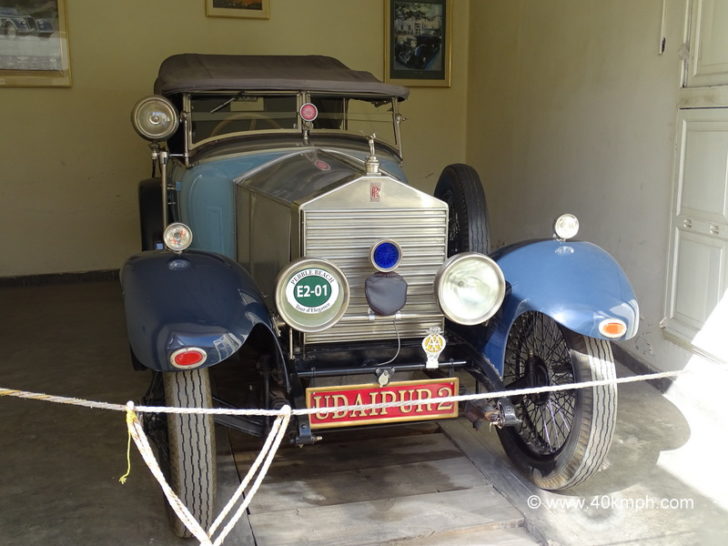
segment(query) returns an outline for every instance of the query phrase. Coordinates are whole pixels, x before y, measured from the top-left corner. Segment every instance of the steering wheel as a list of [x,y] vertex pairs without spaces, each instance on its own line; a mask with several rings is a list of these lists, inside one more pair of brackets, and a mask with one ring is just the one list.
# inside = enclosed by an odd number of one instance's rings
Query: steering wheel
[[275,121],[264,114],[256,112],[240,112],[234,114],[218,123],[213,129],[210,136],[215,136],[222,132],[226,126],[233,122],[243,119],[251,121],[247,130],[255,130],[258,119],[268,124],[274,129],[281,129],[282,127]]

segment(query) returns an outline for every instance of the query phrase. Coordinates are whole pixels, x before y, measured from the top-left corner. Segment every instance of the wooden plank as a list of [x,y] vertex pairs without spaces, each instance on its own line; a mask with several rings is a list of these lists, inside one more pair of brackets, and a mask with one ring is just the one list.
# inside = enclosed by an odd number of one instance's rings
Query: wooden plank
[[[240,483],[240,479],[237,470],[226,431],[222,426],[216,426],[217,468],[217,488],[215,514],[219,514],[222,509],[235,492]],[[247,514],[243,514],[225,540],[225,546],[255,546],[255,539],[248,518]]]
[[274,482],[265,482],[256,495],[250,507],[250,512],[254,514],[260,513],[372,500],[437,492],[467,489],[477,486],[489,485],[483,476],[465,456],[456,458],[359,469],[314,476],[309,476],[305,473],[293,480]]
[[[375,467],[460,457],[461,453],[449,439],[442,433],[389,438],[385,441],[375,438],[359,441],[321,443],[301,448],[284,448],[280,449],[266,479],[271,482],[293,480],[303,476],[327,475],[336,472],[368,467]],[[257,451],[235,452],[235,459],[240,474],[244,475],[257,455]]]
[[[723,544],[728,533],[725,514],[717,504],[684,482],[655,465],[656,454],[664,447],[664,430],[671,430],[673,443],[687,427],[676,407],[652,387],[644,383],[620,385],[620,405],[614,441],[607,459],[609,466],[585,483],[565,492],[552,492],[539,489],[517,470],[506,456],[495,433],[477,432],[464,420],[441,421],[441,426],[466,455],[493,483],[494,487],[525,515],[528,530],[544,543],[567,544],[588,544],[597,541],[601,544]],[[648,499],[694,499],[695,510],[637,509],[635,503]],[[611,499],[611,505],[605,509],[589,505],[595,501]],[[619,377],[631,374],[618,364],[617,373]],[[531,497],[536,498],[540,506],[535,509],[528,504]],[[578,502],[584,502],[586,506],[578,509]]]
[[341,545],[379,544],[391,541],[433,536],[458,530],[481,530],[517,527],[523,524],[523,516],[489,486],[480,486],[469,489],[318,507],[249,515],[258,546],[296,544],[332,544]]

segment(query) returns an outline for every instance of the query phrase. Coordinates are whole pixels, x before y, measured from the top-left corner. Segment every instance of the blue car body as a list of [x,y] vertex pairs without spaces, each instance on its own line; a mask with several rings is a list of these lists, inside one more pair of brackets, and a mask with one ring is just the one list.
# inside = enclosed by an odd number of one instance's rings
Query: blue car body
[[[196,336],[198,346],[223,348],[212,350],[216,357],[208,359],[204,366],[211,366],[234,354],[243,344],[253,328],[260,324],[273,333],[273,321],[254,280],[236,260],[236,239],[235,180],[280,160],[292,152],[278,151],[227,158],[186,167],[180,164],[171,173],[178,197],[179,219],[194,228],[194,252],[178,258],[168,252],[136,256],[125,265],[123,273],[127,313],[137,318],[130,332],[131,345],[138,359],[153,370],[172,370],[167,361],[170,354]],[[621,319],[628,327],[623,339],[635,336],[639,321],[638,305],[632,287],[620,266],[607,252],[592,243],[551,239],[514,244],[495,251],[491,255],[503,271],[508,287],[503,305],[487,325],[458,327],[459,332],[484,358],[481,365],[489,366],[502,376],[505,349],[511,325],[522,312],[537,311],[546,314],[568,329],[590,337],[606,339],[599,331],[599,323],[608,318]],[[390,158],[383,166],[401,180],[406,180],[400,166]],[[182,304],[180,294],[196,295],[191,303]],[[241,300],[222,297],[232,292],[241,294]],[[190,267],[170,267],[188,262]],[[139,321],[137,317],[147,317],[150,322]],[[185,326],[175,329],[170,324]]]
[[204,366],[212,366],[232,356],[242,347],[253,330],[258,326],[273,336],[273,324],[259,292],[247,273],[239,264],[219,254],[207,252],[191,251],[181,256],[163,251],[151,251],[134,256],[125,263],[121,276],[125,297],[125,309],[131,348],[137,359],[150,369],[157,371],[172,371],[168,356],[182,348],[192,346],[203,349],[208,356]]
[[605,251],[592,243],[577,241],[542,240],[516,244],[497,250],[492,256],[503,270],[508,286],[506,298],[498,313],[493,317],[486,328],[473,332],[469,337],[501,375],[509,330],[516,318],[525,312],[534,311],[543,313],[570,330],[592,338],[608,339],[599,330],[600,322],[612,318],[621,319],[628,327],[623,339],[629,339],[636,334],[639,322],[639,308],[632,287],[619,264]]
[[[201,347],[209,355],[201,367],[211,367],[236,355],[255,329],[264,330],[277,360],[312,377],[318,365],[314,357],[330,349],[339,359],[347,343],[369,343],[374,351],[397,346],[399,338],[421,339],[432,326],[454,326],[445,320],[434,298],[435,271],[446,259],[441,238],[429,245],[429,219],[437,212],[441,237],[447,217],[446,204],[411,187],[400,165],[398,101],[406,97],[406,90],[355,74],[351,79],[326,82],[332,88],[318,97],[318,82],[243,78],[224,71],[232,66],[249,69],[248,59],[183,55],[164,62],[155,89],[184,111],[181,127],[169,144],[171,159],[166,180],[168,217],[191,227],[194,236],[191,249],[180,255],[165,250],[147,251],[130,259],[121,271],[131,349],[138,364],[155,371],[174,371],[169,356],[185,346]],[[505,278],[506,294],[500,309],[484,324],[451,328],[478,355],[467,365],[478,367],[497,385],[503,374],[504,356],[511,327],[524,312],[541,312],[573,332],[599,339],[627,339],[635,335],[640,317],[635,295],[623,270],[607,252],[589,242],[550,240],[517,243],[491,253]],[[387,225],[396,232],[405,212],[378,204],[396,194],[407,203],[407,221],[423,228],[407,228],[398,235],[403,242],[403,259],[413,259],[405,276],[412,287],[401,315],[419,317],[411,328],[393,329],[367,310],[360,261],[347,271],[358,284],[352,284],[352,306],[361,309],[329,339],[315,331],[281,334],[279,327],[286,328],[274,301],[275,276],[291,262],[314,255],[345,265],[354,258],[347,254],[347,246],[368,238],[388,238]],[[385,109],[394,121],[394,146],[377,139],[337,133],[342,106],[359,99]],[[336,222],[348,222],[348,215],[366,219],[341,236],[316,225],[328,246],[308,245],[309,217],[332,215]],[[291,104],[302,109],[314,101],[325,114],[319,133],[314,123],[286,110]],[[599,327],[606,320],[620,320],[626,328],[622,336],[606,338]],[[247,96],[245,91],[221,91],[251,81],[263,89]],[[338,61],[314,57],[305,61],[339,71]],[[220,133],[243,120],[248,125],[229,136]],[[295,73],[297,60],[285,59],[285,74]],[[264,127],[259,127],[270,103],[276,105]],[[208,63],[201,78],[195,71],[198,63]],[[320,204],[327,201],[344,206],[340,210]],[[356,260],[367,260],[368,250],[363,250]],[[164,69],[170,61],[178,72]],[[227,119],[219,113],[228,108]]]
[[[609,342],[633,338],[639,324],[639,307],[625,272],[608,252],[591,243],[575,240],[579,220],[569,214],[556,219],[553,238],[521,242],[490,251],[484,189],[474,168],[461,164],[445,165],[432,196],[414,187],[403,172],[399,105],[409,91],[323,56],[261,56],[181,54],[163,61],[152,96],[140,100],[132,111],[133,127],[151,145],[152,177],[138,184],[142,251],[128,259],[120,272],[133,367],[154,372],[142,404],[249,409],[245,412],[216,412],[214,422],[260,438],[271,433],[270,409],[288,407],[312,410],[294,415],[284,433],[288,442],[300,446],[317,443],[332,429],[464,417],[478,427],[484,421],[496,426],[506,454],[540,487],[559,491],[577,485],[601,469],[615,430],[617,387],[609,382],[574,390],[572,382],[609,379],[616,374]],[[146,416],[143,425],[184,504],[193,507],[192,516],[206,529],[214,520],[216,452],[213,416],[190,413]],[[463,403],[433,399],[469,392],[458,373],[468,373],[475,391],[500,392],[496,397]],[[172,516],[176,534],[185,536],[185,527]],[[382,402],[398,402],[385,408],[366,406]],[[513,393],[534,386],[539,392]],[[400,47],[397,54],[418,56]]]

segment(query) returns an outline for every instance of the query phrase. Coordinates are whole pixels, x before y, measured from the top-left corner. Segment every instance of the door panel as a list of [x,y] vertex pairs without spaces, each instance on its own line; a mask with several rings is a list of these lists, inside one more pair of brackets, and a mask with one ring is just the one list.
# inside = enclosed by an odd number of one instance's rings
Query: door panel
[[698,351],[723,358],[722,353],[728,354],[728,337],[722,334],[720,338],[708,333],[720,312],[720,308],[728,306],[725,294],[728,280],[728,108],[678,110],[678,140],[673,191],[674,196],[671,226],[671,238],[666,307],[665,327],[667,331]]
[[694,329],[696,334],[710,315],[723,291],[723,284],[720,277],[721,267],[725,257],[725,246],[721,242],[705,236],[678,229],[677,234],[677,248],[675,268],[674,305],[672,316]]
[[687,133],[683,152],[684,172],[681,180],[678,209],[680,216],[693,216],[724,223],[728,223],[728,185],[726,185],[726,166],[728,162],[728,122],[712,121],[688,121],[685,129]]
[[693,0],[691,7],[691,32],[689,69],[687,79],[687,87],[694,87],[712,85],[728,84],[728,35],[725,31],[728,26],[728,3],[723,0]]

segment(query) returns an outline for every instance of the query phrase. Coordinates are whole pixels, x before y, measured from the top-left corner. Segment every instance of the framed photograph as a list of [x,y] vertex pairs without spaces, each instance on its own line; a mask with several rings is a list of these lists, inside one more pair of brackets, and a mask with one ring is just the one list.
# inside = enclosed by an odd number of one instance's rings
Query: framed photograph
[[451,83],[450,69],[451,61],[451,40],[452,0],[385,0],[385,80],[408,86],[450,87]]
[[206,4],[206,16],[223,17],[252,18],[268,19],[270,16],[270,0],[205,0]]
[[67,87],[71,86],[71,79],[67,29],[65,15],[65,0],[26,0],[22,2],[0,1],[0,86],[13,87],[54,86]]

